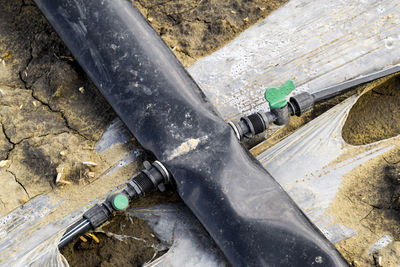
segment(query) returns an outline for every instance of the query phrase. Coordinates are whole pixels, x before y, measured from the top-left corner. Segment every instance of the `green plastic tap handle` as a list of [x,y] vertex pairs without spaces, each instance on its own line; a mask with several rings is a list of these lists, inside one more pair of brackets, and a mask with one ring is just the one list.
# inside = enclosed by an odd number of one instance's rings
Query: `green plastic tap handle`
[[112,196],[112,205],[117,211],[121,211],[125,209],[129,206],[129,200],[127,196],[125,194],[121,193],[118,193]]
[[264,96],[266,100],[269,104],[271,109],[278,109],[283,107],[287,104],[286,97],[288,95],[295,89],[295,86],[292,80],[288,80],[288,81],[284,83],[281,87],[277,88],[273,87],[267,88],[264,94]]

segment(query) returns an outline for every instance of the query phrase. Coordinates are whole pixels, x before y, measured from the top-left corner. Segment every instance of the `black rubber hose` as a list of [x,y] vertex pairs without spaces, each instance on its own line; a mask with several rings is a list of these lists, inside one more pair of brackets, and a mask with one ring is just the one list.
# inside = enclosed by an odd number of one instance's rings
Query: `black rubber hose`
[[345,93],[350,90],[356,86],[369,82],[374,80],[400,71],[400,66],[396,66],[379,71],[354,79],[338,84],[328,87],[317,92],[311,94],[314,99],[314,104],[320,103],[330,99],[334,97]]
[[61,249],[78,237],[90,231],[91,230],[93,230],[89,220],[82,218],[74,224],[67,229],[65,233],[62,237],[60,241],[59,240],[58,248]]
[[330,242],[310,222],[274,179],[238,141],[229,125],[217,114],[197,85],[140,12],[128,0],[79,1],[73,0],[34,0],[71,51],[74,56],[142,146],[164,164],[173,177],[177,192],[210,234],[231,264],[235,266],[345,266],[346,262]]

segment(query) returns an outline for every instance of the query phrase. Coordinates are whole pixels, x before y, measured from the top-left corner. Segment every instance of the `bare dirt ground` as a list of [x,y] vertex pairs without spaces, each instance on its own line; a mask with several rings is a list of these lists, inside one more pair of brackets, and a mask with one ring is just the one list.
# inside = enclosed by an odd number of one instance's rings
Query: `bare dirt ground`
[[[0,142],[0,157],[3,167],[0,173],[0,177],[7,176],[16,190],[15,199],[21,203],[32,197],[51,191],[55,186],[56,170],[63,168],[65,172],[65,180],[78,183],[79,178],[90,178],[83,175],[77,178],[76,173],[88,174],[85,166],[76,164],[77,160],[97,162],[101,161],[91,149],[115,115],[72,58],[68,51],[34,5],[30,2],[10,1],[0,1],[0,54],[2,63],[0,69]],[[0,210],[0,214],[4,214],[17,206],[19,202],[4,203],[4,207]]]
[[[349,262],[356,266],[399,266],[400,246],[399,238],[400,232],[400,197],[400,136],[400,111],[400,75],[387,78],[383,78],[383,82],[376,81],[377,85],[372,87],[369,91],[363,94],[351,110],[342,131],[342,136],[347,143],[356,146],[369,144],[390,138],[390,144],[395,148],[361,165],[343,177],[343,182],[329,212],[334,215],[336,222],[341,223],[357,231],[357,235],[337,243],[336,246]],[[375,252],[370,249],[384,236],[390,236],[392,242],[381,250]]]

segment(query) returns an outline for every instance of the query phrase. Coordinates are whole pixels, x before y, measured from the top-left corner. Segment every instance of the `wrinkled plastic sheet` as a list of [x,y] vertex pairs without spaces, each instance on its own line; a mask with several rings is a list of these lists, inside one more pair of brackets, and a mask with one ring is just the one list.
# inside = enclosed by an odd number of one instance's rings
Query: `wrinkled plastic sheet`
[[1,266],[25,266],[29,265],[38,266],[68,266],[67,262],[64,258],[58,251],[57,243],[62,234],[61,230],[70,224],[64,220],[53,224],[42,223],[41,219],[50,213],[58,204],[52,204],[47,196],[40,196],[13,212],[4,217],[0,221],[0,256],[2,260]]
[[[334,223],[333,218],[327,212],[339,189],[343,176],[358,166],[396,147],[384,141],[358,147],[358,149],[346,143],[341,136],[341,132],[349,111],[359,97],[354,96],[323,114],[295,132],[257,157],[262,164],[276,179],[305,213],[333,244],[357,234],[356,231],[344,225]],[[351,148],[355,151],[355,155],[344,160],[340,157]]]
[[[292,0],[285,6],[245,32],[225,47],[213,54],[195,63],[189,70],[224,118],[236,118],[241,114],[267,108],[261,99],[261,92],[268,86],[276,86],[290,78],[302,87],[298,90],[316,91],[320,88],[399,63],[399,51],[395,45],[399,37],[399,11],[399,5],[392,1],[372,1],[364,2],[342,1],[302,1]],[[300,147],[294,148],[297,142],[308,145],[309,150],[314,146],[325,147],[325,152],[334,156],[341,153],[337,149],[343,142],[337,134],[342,126],[348,111],[356,99],[352,98],[301,129],[289,139],[285,140],[262,154],[258,158],[309,217],[333,243],[354,234],[353,230],[341,225],[329,225],[330,221],[320,209],[320,202],[326,208],[334,195],[340,183],[340,177],[360,163],[385,151],[391,147],[374,147],[368,152],[338,166],[341,172],[336,172],[331,183],[327,177],[322,182],[310,181],[307,188],[293,186],[293,177],[282,172],[290,169],[286,163],[282,169],[284,156],[290,154],[291,165],[300,159],[285,151],[299,151]],[[57,206],[52,199],[42,196],[32,201],[1,219],[0,240],[1,264],[13,266],[23,265],[50,266],[67,266],[65,260],[59,253],[56,245],[65,228],[75,220],[85,209],[80,210],[63,220],[44,225],[40,223],[51,211],[55,211]],[[307,131],[319,131],[325,138],[325,142],[317,144],[308,139],[301,141]],[[324,154],[323,160],[317,162],[313,168],[318,172],[322,162],[331,159]],[[109,133],[115,137],[121,129],[127,131],[121,124]],[[323,188],[332,188],[325,197],[317,191]],[[325,126],[328,117],[332,122]],[[308,14],[299,17],[292,14]],[[335,36],[342,36],[337,41]],[[25,211],[32,215],[27,217]],[[22,242],[16,242],[22,237]]]
[[159,240],[169,249],[165,254],[151,262],[145,264],[146,267],[171,266],[209,266],[207,267],[229,266],[216,244],[208,234],[203,227],[193,215],[193,214],[184,204],[169,204],[157,205],[153,207],[145,209],[132,209],[127,211],[128,215],[147,221]]
[[293,80],[297,88],[292,94],[302,91],[315,92],[329,86],[396,65],[400,63],[400,5],[399,1],[385,0],[359,1],[345,0],[332,1],[322,0],[311,1],[306,0],[292,0],[263,20],[242,33],[234,40],[214,53],[197,61],[188,70],[220,113],[226,119],[239,119],[242,114],[248,115],[256,111],[265,111],[270,109],[263,97],[266,87],[278,87],[288,80]]

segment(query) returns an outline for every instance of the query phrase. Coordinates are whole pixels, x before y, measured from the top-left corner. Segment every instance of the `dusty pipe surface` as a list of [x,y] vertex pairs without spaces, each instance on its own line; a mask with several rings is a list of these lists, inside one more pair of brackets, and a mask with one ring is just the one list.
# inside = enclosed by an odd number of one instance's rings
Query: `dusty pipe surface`
[[230,263],[235,266],[306,266],[310,265],[333,266],[347,266],[346,262],[338,252],[310,222],[273,178],[237,140],[230,127],[220,118],[197,85],[139,11],[129,1],[119,0],[87,1],[35,0],[37,4],[71,51],[77,60],[143,147],[150,152],[167,167],[173,176],[176,189],[181,197],[217,243]]

